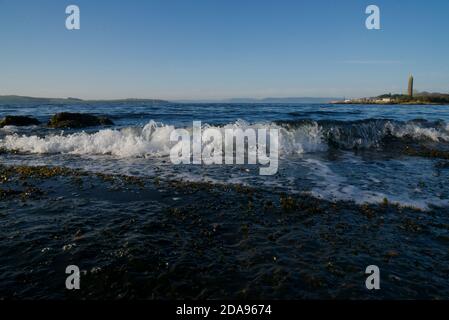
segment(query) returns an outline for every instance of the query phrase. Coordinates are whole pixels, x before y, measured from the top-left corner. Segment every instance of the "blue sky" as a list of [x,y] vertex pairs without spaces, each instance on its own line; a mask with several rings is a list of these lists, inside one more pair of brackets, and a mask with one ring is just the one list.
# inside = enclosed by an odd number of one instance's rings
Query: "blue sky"
[[[0,0],[0,94],[13,94],[56,97],[109,98],[216,99],[235,97],[342,96],[350,97],[369,96],[389,92],[405,92],[408,75],[413,72],[417,90],[449,92],[449,0],[375,0],[369,1],[353,0],[147,0],[116,1],[112,0]],[[79,5],[81,12],[81,31],[68,31],[65,27],[65,7],[70,4]],[[375,31],[365,29],[365,8],[372,3],[381,8],[381,30]]]

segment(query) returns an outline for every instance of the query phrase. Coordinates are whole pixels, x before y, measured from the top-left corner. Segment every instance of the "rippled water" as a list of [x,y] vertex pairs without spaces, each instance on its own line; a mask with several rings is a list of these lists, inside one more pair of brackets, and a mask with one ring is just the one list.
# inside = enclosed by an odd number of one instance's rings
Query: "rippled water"
[[[114,299],[215,298],[442,298],[448,295],[449,187],[449,106],[297,105],[227,104],[95,104],[89,105],[1,105],[0,115],[27,115],[37,117],[43,125],[30,127],[3,127],[0,133],[0,298]],[[275,128],[280,130],[280,157],[278,174],[271,176],[259,176],[259,167],[251,165],[172,165],[168,156],[170,132],[175,128],[191,129],[193,120],[202,121],[203,127],[228,128]],[[110,117],[115,126],[71,130],[48,129],[45,124],[53,114],[64,111],[89,113]],[[379,265],[382,271],[382,289],[376,296],[366,290],[364,269],[371,264]],[[82,270],[82,291],[69,293],[64,287],[65,266],[77,264]],[[21,165],[82,169],[83,173],[33,173]],[[135,176],[144,181],[136,185],[121,176]]]
[[[110,117],[116,125],[112,127],[60,131],[39,126],[28,128],[7,127],[0,130],[0,148],[23,152],[19,154],[5,154],[1,156],[4,163],[46,164],[61,165],[111,173],[120,173],[144,176],[154,175],[156,169],[159,176],[175,176],[196,181],[214,181],[224,183],[241,183],[258,186],[277,186],[295,192],[307,192],[326,199],[353,200],[359,203],[377,203],[386,198],[397,203],[426,209],[430,206],[448,206],[449,189],[446,185],[449,170],[441,170],[441,157],[420,157],[403,151],[409,146],[435,150],[447,151],[449,146],[449,107],[443,106],[310,105],[215,104],[188,104],[156,103],[151,105],[126,103],[108,105],[97,103],[92,105],[54,105],[0,106],[0,115],[32,115],[45,123],[53,113],[64,111],[92,113]],[[174,144],[169,141],[170,132],[175,128],[192,128],[192,121],[201,121],[204,127],[231,128],[280,128],[280,145],[281,157],[279,174],[273,177],[260,177],[252,167],[248,173],[234,166],[172,166],[168,158],[170,149]]]

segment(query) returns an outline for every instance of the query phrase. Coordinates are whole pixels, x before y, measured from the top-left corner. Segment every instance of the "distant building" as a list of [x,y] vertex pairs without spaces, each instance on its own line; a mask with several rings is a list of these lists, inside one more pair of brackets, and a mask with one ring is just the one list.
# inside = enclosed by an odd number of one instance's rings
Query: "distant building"
[[413,93],[414,79],[412,75],[410,75],[408,83],[408,95],[411,97],[413,97]]

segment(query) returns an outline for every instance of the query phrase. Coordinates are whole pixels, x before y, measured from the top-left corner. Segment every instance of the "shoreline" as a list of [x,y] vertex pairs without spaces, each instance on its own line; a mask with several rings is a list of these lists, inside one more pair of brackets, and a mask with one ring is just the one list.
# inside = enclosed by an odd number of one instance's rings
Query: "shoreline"
[[420,101],[416,102],[411,102],[395,103],[389,102],[391,103],[379,102],[347,102],[341,101],[343,102],[330,102],[330,104],[335,105],[386,105],[384,106],[391,105],[420,105],[424,106],[428,105],[437,106],[449,106],[449,103],[443,103],[423,102]]
[[[443,235],[448,232],[449,221],[444,208],[425,212],[384,202],[377,205],[357,205],[351,202],[335,202],[318,199],[305,194],[292,194],[260,188],[174,180],[160,180],[157,176],[146,178],[99,174],[61,167],[0,166],[1,189],[10,191],[2,194],[0,221],[3,226],[0,236],[5,245],[0,250],[0,297],[68,299],[195,299],[327,299],[344,298],[371,299],[371,293],[364,288],[364,271],[369,262],[379,265],[384,274],[383,289],[377,296],[392,299],[423,298],[442,298],[449,293],[445,275],[446,255],[442,254],[449,238]],[[64,268],[70,264],[79,265],[82,274],[80,291],[67,293],[63,285],[65,277]],[[430,263],[433,267],[431,272],[427,267]]]

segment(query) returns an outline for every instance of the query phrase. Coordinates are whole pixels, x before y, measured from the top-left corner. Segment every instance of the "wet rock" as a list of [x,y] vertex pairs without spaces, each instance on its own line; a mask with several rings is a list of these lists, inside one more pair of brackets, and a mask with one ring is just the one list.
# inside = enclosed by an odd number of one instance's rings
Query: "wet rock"
[[280,202],[281,208],[285,211],[291,211],[297,208],[297,204],[295,199],[290,196],[287,197],[287,196],[282,195],[280,198]]
[[0,198],[1,200],[14,198],[20,198],[23,200],[30,199],[30,198],[34,199],[38,198],[44,194],[45,193],[41,190],[37,188],[33,187],[30,187],[24,190],[4,189],[0,189]]
[[398,252],[394,250],[389,250],[391,251],[386,252],[385,257],[388,259],[394,258],[399,256],[399,253]]
[[74,241],[77,241],[82,239],[83,238],[83,234],[81,230],[80,229],[75,233],[74,237]]
[[63,246],[62,249],[64,251],[69,251],[74,247],[77,245],[73,243],[74,244],[68,244]]
[[6,126],[27,126],[38,125],[41,123],[36,119],[31,117],[25,116],[7,116],[1,120],[0,123],[0,128]]
[[16,196],[21,194],[21,191],[19,191],[11,189],[0,189],[0,199],[4,199],[8,197],[11,197]]
[[73,113],[69,113],[63,112],[64,113],[59,113],[53,116],[50,120],[48,126],[52,128],[81,128],[94,126],[107,125],[113,125],[113,122],[109,119],[105,117],[99,117],[88,114]]

